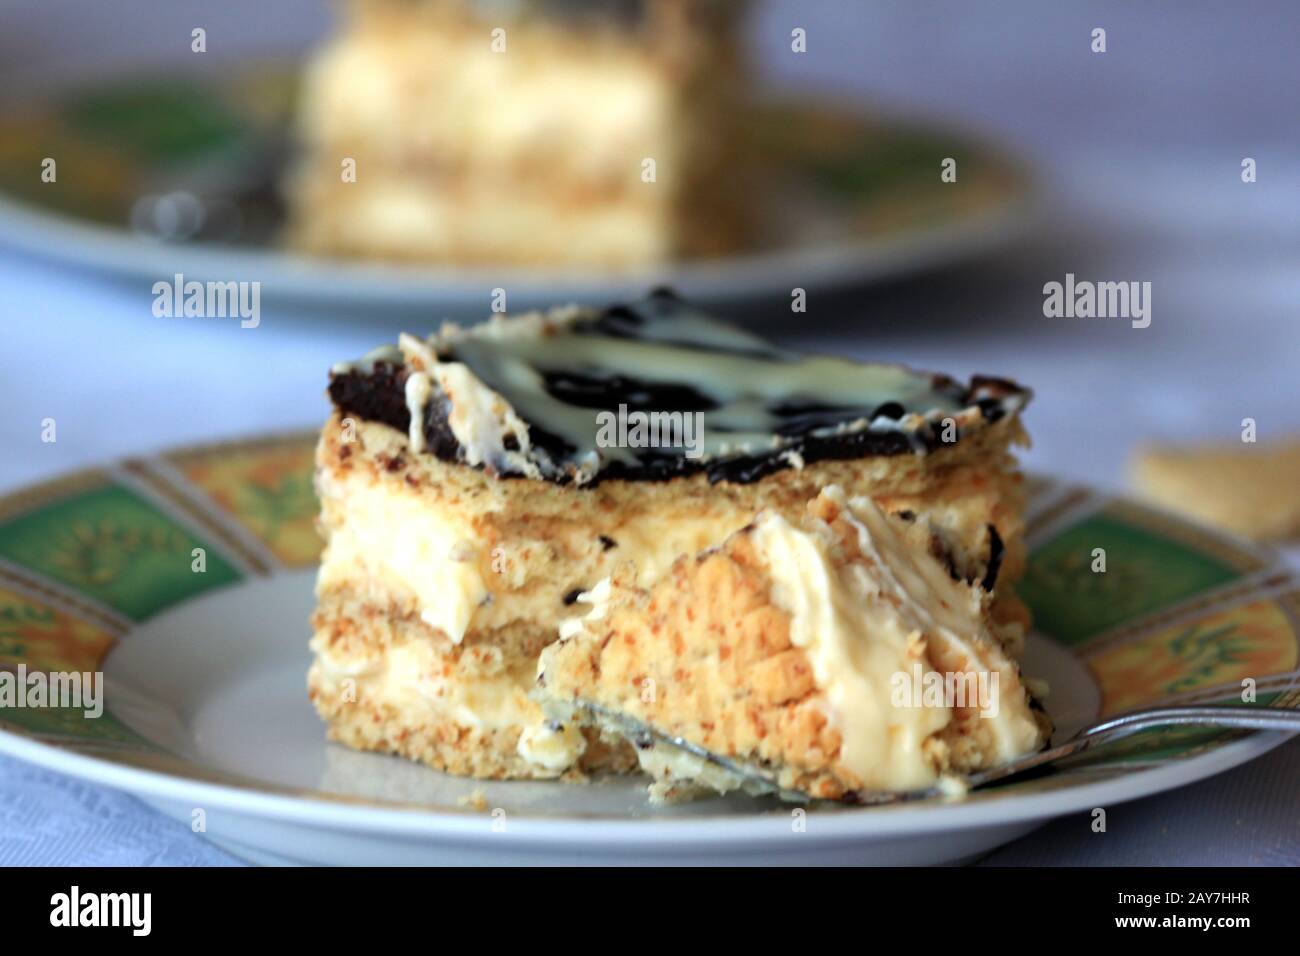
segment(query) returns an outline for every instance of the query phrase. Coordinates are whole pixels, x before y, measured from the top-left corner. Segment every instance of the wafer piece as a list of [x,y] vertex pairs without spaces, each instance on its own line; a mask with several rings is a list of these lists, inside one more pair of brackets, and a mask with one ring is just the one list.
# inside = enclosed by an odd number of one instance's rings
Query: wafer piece
[[1272,443],[1192,446],[1155,446],[1141,451],[1133,466],[1134,483],[1152,500],[1202,521],[1257,540],[1292,540],[1300,536],[1300,440],[1285,440]]

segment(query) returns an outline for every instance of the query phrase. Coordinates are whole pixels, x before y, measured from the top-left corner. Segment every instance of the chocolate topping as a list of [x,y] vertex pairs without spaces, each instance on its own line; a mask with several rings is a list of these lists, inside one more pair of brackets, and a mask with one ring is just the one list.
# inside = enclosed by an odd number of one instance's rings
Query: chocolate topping
[[[471,402],[466,389],[425,388],[426,400],[416,404],[425,450],[446,461],[472,461],[502,477],[531,476],[562,483],[592,484],[600,480],[665,480],[704,472],[711,482],[751,483],[779,470],[819,461],[933,452],[980,422],[994,422],[1021,407],[1030,393],[1008,380],[980,376],[966,386],[948,377],[884,366],[802,356],[775,348],[744,331],[713,321],[661,290],[640,303],[556,318],[527,317],[469,330],[451,328],[415,350],[426,358],[400,365],[389,354],[334,369],[329,394],[339,410],[409,432],[413,408],[407,379],[447,368],[467,369],[494,416],[504,400],[522,426],[512,429],[493,418],[483,447],[466,448],[466,413],[453,417],[453,401]],[[692,455],[683,447],[630,447],[599,442],[595,422],[616,413],[622,416],[700,416],[707,436]]]

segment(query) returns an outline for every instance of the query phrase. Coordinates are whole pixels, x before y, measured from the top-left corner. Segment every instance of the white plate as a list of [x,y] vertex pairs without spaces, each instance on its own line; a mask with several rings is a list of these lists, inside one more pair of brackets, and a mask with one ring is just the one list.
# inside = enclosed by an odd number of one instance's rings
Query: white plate
[[[1061,815],[1157,793],[1234,766],[1276,745],[1281,735],[1161,731],[1092,751],[1050,774],[978,792],[959,802],[920,802],[879,808],[811,807],[734,796],[653,809],[635,776],[576,785],[555,782],[480,782],[452,777],[401,759],[330,745],[305,693],[313,575],[319,551],[312,484],[313,434],[253,438],[134,459],[23,489],[0,501],[0,667],[105,673],[104,716],[87,720],[78,709],[0,709],[0,752],[132,793],[250,860],[316,863],[945,863],[971,858]],[[1272,554],[1134,503],[1039,479],[1029,479],[1029,564],[1019,587],[1047,636],[1030,635],[1025,671],[1049,681],[1047,706],[1061,737],[1104,714],[1170,700],[1211,700],[1238,693],[1243,675],[1258,679],[1261,703],[1295,706],[1300,700],[1300,589]],[[1101,540],[1112,558],[1103,579],[1077,558]],[[191,570],[192,548],[206,548],[205,573]]]
[[[650,809],[642,781],[631,779],[577,786],[554,783],[473,781],[450,777],[395,757],[358,753],[328,742],[305,694],[307,620],[312,607],[312,575],[298,572],[218,591],[151,620],[109,654],[104,671],[117,716],[139,734],[203,768],[248,778],[249,788],[211,783],[118,766],[0,733],[0,751],[132,793],[189,826],[201,810],[209,838],[251,861],[329,864],[691,864],[935,864],[965,860],[1025,833],[1052,817],[1149,795],[1228,769],[1273,747],[1284,735],[1262,735],[1162,767],[1056,791],[965,802],[802,813],[779,803],[738,798],[716,799],[665,809]],[[1093,685],[1074,658],[1043,638],[1032,638],[1026,667],[1052,683],[1052,716],[1067,735],[1097,710]],[[457,803],[479,789],[489,809],[476,812]]]

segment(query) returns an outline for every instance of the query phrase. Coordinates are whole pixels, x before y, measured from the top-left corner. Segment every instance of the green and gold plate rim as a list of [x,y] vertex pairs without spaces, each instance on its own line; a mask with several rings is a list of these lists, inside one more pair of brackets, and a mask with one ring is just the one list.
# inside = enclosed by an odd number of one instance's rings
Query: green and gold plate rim
[[[224,588],[304,572],[315,566],[320,548],[311,479],[315,432],[292,432],[167,450],[56,478],[0,496],[0,671],[98,671],[110,652],[152,617]],[[1265,549],[1199,526],[1148,505],[1031,475],[1027,567],[1021,589],[1040,627],[1090,675],[1100,716],[1167,702],[1242,702],[1243,687],[1253,689],[1256,703],[1300,708],[1300,585],[1284,564]],[[0,751],[109,782],[150,780],[161,788],[206,787],[353,809],[418,811],[455,816],[475,811],[281,786],[193,762],[142,736],[117,718],[111,692],[98,721],[53,709],[0,707]],[[1080,797],[1117,780],[1199,762],[1212,769],[1236,764],[1277,743],[1274,735],[1160,730],[1093,752],[1052,774],[971,795],[968,808],[1076,791]],[[951,805],[913,805],[909,812],[953,810]],[[1106,552],[1105,571],[1094,571],[1095,547]],[[1204,774],[1171,772],[1184,782]],[[201,551],[204,569],[194,572]]]

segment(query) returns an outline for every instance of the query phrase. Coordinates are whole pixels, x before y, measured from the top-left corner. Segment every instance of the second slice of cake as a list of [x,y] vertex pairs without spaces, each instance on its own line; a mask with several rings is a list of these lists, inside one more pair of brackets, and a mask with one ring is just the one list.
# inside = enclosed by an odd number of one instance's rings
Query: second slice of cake
[[673,0],[479,2],[475,0],[348,0],[340,31],[311,58],[303,76],[296,133],[302,149],[284,185],[290,208],[288,243],[306,252],[401,261],[486,266],[626,267],[731,252],[754,232],[750,161],[741,143],[747,98],[737,23],[744,3]]

